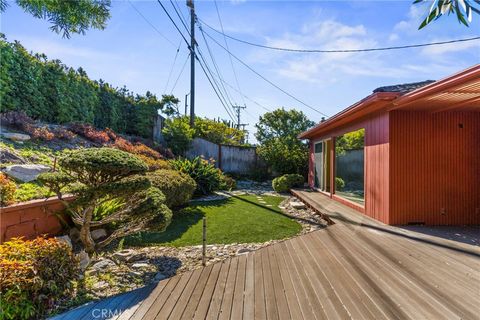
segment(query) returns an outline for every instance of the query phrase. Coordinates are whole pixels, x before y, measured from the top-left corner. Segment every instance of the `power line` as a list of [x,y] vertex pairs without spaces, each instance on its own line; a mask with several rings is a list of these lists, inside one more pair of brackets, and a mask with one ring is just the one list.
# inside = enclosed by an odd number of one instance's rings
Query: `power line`
[[184,70],[190,56],[190,52],[187,56],[187,57],[184,63],[178,76],[175,81],[173,86],[170,92],[171,95],[176,86],[178,82],[178,81],[183,73]]
[[169,39],[158,30],[141,12],[135,6],[130,0],[128,0],[129,3],[133,8],[148,24],[163,38],[173,46],[176,47],[175,43]]
[[[234,67],[232,59],[233,58],[229,55],[228,55],[230,63],[234,76],[237,88],[240,93],[241,98],[244,104],[245,105],[246,105],[245,100],[242,94],[239,83],[235,68]],[[216,0],[214,0],[216,10],[217,14],[220,24],[223,35],[224,33],[224,29],[222,21]],[[227,49],[230,50],[225,34],[224,36],[224,42]]]
[[[221,80],[223,79],[217,64],[214,58],[213,54],[202,30],[200,29],[203,38],[208,52],[213,64],[219,79]],[[222,87],[229,103],[229,107],[233,107],[233,104],[231,100],[228,92],[222,81],[220,83],[221,89]]]
[[331,50],[321,49],[298,49],[279,47],[269,46],[256,43],[236,38],[232,36],[228,35],[221,31],[214,28],[206,23],[202,20],[200,20],[202,23],[212,30],[232,40],[249,45],[266,49],[281,51],[293,52],[310,53],[346,53],[365,52],[380,51],[395,50],[413,48],[432,46],[471,41],[480,40],[480,36],[473,37],[469,38],[457,39],[451,40],[409,45],[397,46],[374,48],[352,49]]
[[271,85],[288,96],[305,106],[310,109],[326,117],[330,117],[329,116],[322,112],[316,109],[315,108],[299,99],[280,87],[255,70],[242,60],[232,53],[231,52],[231,51],[227,49],[206,32],[205,31],[206,36],[213,40],[218,46],[219,46],[229,53],[232,57],[258,76]]
[[268,112],[271,112],[272,110],[268,108],[256,101],[251,98],[238,90],[239,89],[234,88],[232,85],[227,82],[223,80],[220,81],[222,81],[229,87],[234,90],[241,95],[246,99],[252,102],[262,108]]
[[182,40],[180,40],[180,42],[176,51],[176,52],[173,63],[168,76],[164,91],[164,94],[167,90],[168,86],[170,82],[171,76],[173,72],[174,67],[178,56]]
[[[234,122],[233,117],[232,117],[216,89],[209,77],[204,67],[198,58],[198,57],[195,53],[194,57],[199,63],[210,84],[214,90],[221,103],[225,109],[232,120]],[[160,0],[156,0],[160,5],[170,20],[174,25],[176,29],[182,37],[185,42],[192,53],[191,47],[192,48],[191,46],[183,34],[173,18],[172,18],[170,14],[163,4],[162,4]],[[203,61],[204,60],[203,56],[201,56]]]
[[168,17],[175,27],[176,29],[179,33],[187,45],[188,48],[191,49],[191,47],[189,43],[181,31],[178,26],[169,13],[165,7],[161,2],[162,1],[158,0],[157,1],[160,5]]
[[178,10],[177,9],[177,8],[172,0],[170,0],[170,2],[182,24],[186,30],[188,35],[190,35],[190,32],[187,26],[185,21],[182,19],[183,15],[181,16]]
[[[227,113],[233,122],[235,122],[234,118],[233,117],[230,113],[223,101],[220,97],[220,95],[212,81],[209,76],[205,68],[201,62],[198,58],[198,56],[195,56],[195,57],[199,63],[203,71],[214,91],[221,103]],[[203,58],[202,56],[202,60],[204,60]]]

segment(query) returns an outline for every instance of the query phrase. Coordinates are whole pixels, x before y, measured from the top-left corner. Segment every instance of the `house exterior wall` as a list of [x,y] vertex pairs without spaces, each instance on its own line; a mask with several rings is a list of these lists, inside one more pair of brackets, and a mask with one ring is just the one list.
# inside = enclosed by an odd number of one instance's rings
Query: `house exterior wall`
[[[372,115],[359,121],[328,133],[311,140],[310,148],[309,167],[309,175],[308,179],[310,187],[314,188],[314,144],[322,140],[335,137],[351,131],[357,130],[361,128],[365,128],[364,168],[365,178],[365,207],[361,208],[357,205],[349,202],[333,194],[329,195],[337,200],[357,209],[361,212],[369,216],[385,223],[389,223],[389,198],[390,194],[389,190],[390,186],[389,179],[389,114],[386,112]],[[333,177],[335,170],[334,165],[331,165],[331,173]]]
[[431,225],[447,225],[480,224],[480,112],[441,112],[437,113],[408,111],[391,111],[390,119],[390,224],[405,224],[419,222]]

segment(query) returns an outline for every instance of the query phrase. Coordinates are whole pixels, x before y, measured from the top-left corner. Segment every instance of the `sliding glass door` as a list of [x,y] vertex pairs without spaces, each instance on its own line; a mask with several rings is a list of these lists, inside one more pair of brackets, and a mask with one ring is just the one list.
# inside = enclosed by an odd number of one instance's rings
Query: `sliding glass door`
[[315,183],[315,187],[321,190],[321,191],[330,192],[330,160],[329,153],[331,146],[331,140],[324,140],[319,142],[315,143],[314,148],[314,153]]

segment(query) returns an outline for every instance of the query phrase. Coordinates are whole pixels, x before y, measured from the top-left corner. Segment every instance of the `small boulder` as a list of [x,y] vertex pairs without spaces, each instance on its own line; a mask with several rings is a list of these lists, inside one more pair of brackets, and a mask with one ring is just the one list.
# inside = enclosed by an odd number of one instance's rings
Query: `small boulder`
[[246,254],[252,251],[251,249],[247,248],[241,248],[236,251],[236,255],[239,255]]
[[37,179],[38,176],[42,173],[50,171],[51,168],[49,166],[38,164],[23,164],[19,165],[15,165],[7,166],[3,171],[7,175],[23,182],[29,182]]
[[26,162],[27,161],[14,152],[7,149],[3,149],[0,154],[0,163],[8,163],[21,164],[25,164]]
[[91,261],[89,255],[83,250],[76,255],[78,260],[79,260],[79,265],[80,269],[82,272],[87,268]]
[[135,269],[139,269],[150,268],[151,266],[151,265],[145,262],[138,262],[131,265],[131,267]]
[[91,231],[91,236],[93,240],[97,240],[103,238],[107,236],[107,233],[105,229],[96,229]]
[[126,262],[131,262],[141,260],[145,258],[145,253],[139,252],[134,251],[136,250],[128,249],[123,249],[125,250],[118,251],[113,254],[113,258],[119,261]]
[[109,283],[105,281],[97,281],[99,282],[95,282],[92,286],[92,289],[99,290],[105,289],[109,287]]
[[7,132],[1,132],[1,136],[7,139],[14,141],[27,141],[31,139],[30,135],[26,134],[17,133]]
[[70,238],[68,235],[62,235],[64,236],[59,236],[55,237],[59,242],[63,242],[67,244],[70,248],[71,249],[73,248],[71,239]]
[[306,206],[303,202],[297,201],[291,201],[290,204],[292,208],[297,209],[305,209],[306,207]]
[[99,261],[92,265],[92,270],[99,271],[103,271],[108,268],[111,267],[116,266],[116,264],[111,260],[107,259],[103,259]]

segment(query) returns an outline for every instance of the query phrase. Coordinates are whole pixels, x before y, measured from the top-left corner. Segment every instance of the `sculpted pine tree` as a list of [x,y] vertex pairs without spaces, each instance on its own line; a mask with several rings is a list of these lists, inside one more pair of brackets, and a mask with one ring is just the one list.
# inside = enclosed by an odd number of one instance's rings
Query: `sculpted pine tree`
[[[115,239],[147,229],[164,230],[170,222],[172,213],[164,203],[166,198],[159,189],[152,187],[148,178],[143,175],[147,170],[145,163],[132,155],[120,150],[109,148],[93,148],[73,151],[59,160],[59,165],[63,171],[43,174],[38,178],[62,199],[63,192],[66,190],[75,196],[75,200],[69,203],[65,202],[67,209],[73,221],[80,229],[80,238],[87,252],[92,253],[108,244]],[[96,243],[92,237],[91,230],[100,227],[108,229],[108,235]]]

